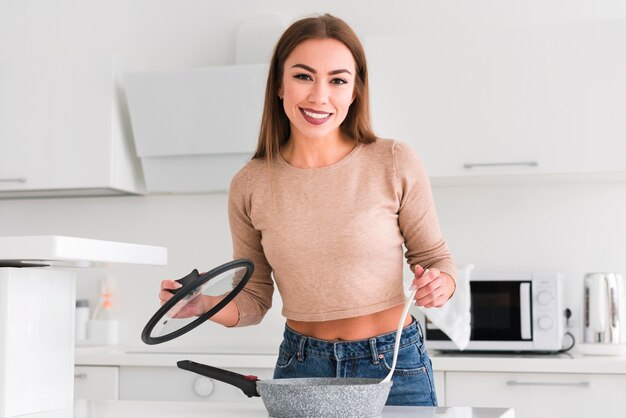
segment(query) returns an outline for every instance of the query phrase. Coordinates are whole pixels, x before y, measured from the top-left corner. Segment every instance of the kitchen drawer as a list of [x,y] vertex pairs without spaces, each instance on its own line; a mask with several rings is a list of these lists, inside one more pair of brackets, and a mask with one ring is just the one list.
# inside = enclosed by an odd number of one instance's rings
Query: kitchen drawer
[[[120,371],[120,400],[156,400],[179,401],[196,401],[235,402],[243,401],[247,402],[256,401],[260,402],[260,398],[248,399],[241,390],[233,386],[187,371],[172,367],[159,367],[121,366]],[[262,379],[271,379],[273,374],[273,368],[261,369],[248,368],[250,369],[228,369],[244,375],[255,375]]]
[[100,400],[115,400],[119,399],[119,368],[114,366],[75,366],[74,395],[75,399]]
[[505,407],[514,407],[516,418],[557,417],[580,418],[586,417],[623,418],[626,414],[626,405],[621,401],[626,385],[626,375],[618,375],[547,373],[491,373],[469,372],[445,372],[446,406]]

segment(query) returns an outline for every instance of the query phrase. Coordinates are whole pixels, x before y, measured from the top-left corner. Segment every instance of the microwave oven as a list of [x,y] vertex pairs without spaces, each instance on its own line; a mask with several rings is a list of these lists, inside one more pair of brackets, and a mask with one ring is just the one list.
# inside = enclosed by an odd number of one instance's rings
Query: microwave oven
[[[464,351],[554,352],[561,349],[564,336],[565,320],[562,297],[562,277],[560,273],[550,272],[487,272],[473,271],[469,280],[469,285],[471,302],[470,341]],[[457,347],[445,334],[426,318],[425,333],[428,348],[432,349],[457,351]]]

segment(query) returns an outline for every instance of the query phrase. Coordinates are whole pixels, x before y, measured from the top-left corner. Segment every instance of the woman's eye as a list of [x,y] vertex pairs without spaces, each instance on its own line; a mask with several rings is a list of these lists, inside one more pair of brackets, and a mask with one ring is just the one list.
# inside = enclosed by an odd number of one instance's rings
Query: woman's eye
[[293,77],[299,80],[304,80],[304,81],[308,80],[312,80],[312,78],[307,74],[297,74]]
[[349,83],[345,80],[340,78],[334,78],[336,79],[332,79],[331,82],[332,84],[341,85]]

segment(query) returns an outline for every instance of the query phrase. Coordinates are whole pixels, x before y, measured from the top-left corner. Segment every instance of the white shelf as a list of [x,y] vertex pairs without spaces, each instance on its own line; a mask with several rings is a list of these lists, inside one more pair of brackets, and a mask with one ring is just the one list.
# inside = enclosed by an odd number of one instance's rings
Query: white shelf
[[18,265],[22,263],[29,264],[58,265],[76,267],[88,267],[94,264],[121,263],[152,265],[167,265],[167,249],[162,247],[110,241],[63,236],[13,236],[11,237],[0,237],[0,265]]

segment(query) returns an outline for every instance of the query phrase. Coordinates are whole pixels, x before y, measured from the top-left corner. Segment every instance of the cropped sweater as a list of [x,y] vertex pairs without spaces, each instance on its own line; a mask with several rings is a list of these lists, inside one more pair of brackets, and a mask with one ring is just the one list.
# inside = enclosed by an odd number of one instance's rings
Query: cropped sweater
[[259,323],[270,307],[275,283],[283,301],[283,317],[300,321],[324,321],[371,314],[403,303],[403,244],[407,251],[404,255],[412,270],[417,263],[425,268],[435,267],[455,278],[455,266],[439,226],[428,177],[418,156],[405,144],[391,140],[380,139],[370,144],[359,144],[342,160],[324,167],[303,169],[292,166],[280,156],[270,165],[263,159],[250,160],[232,179],[228,207],[234,258],[249,258],[255,263],[255,270],[249,282],[234,300],[239,310],[240,317],[236,327]]

